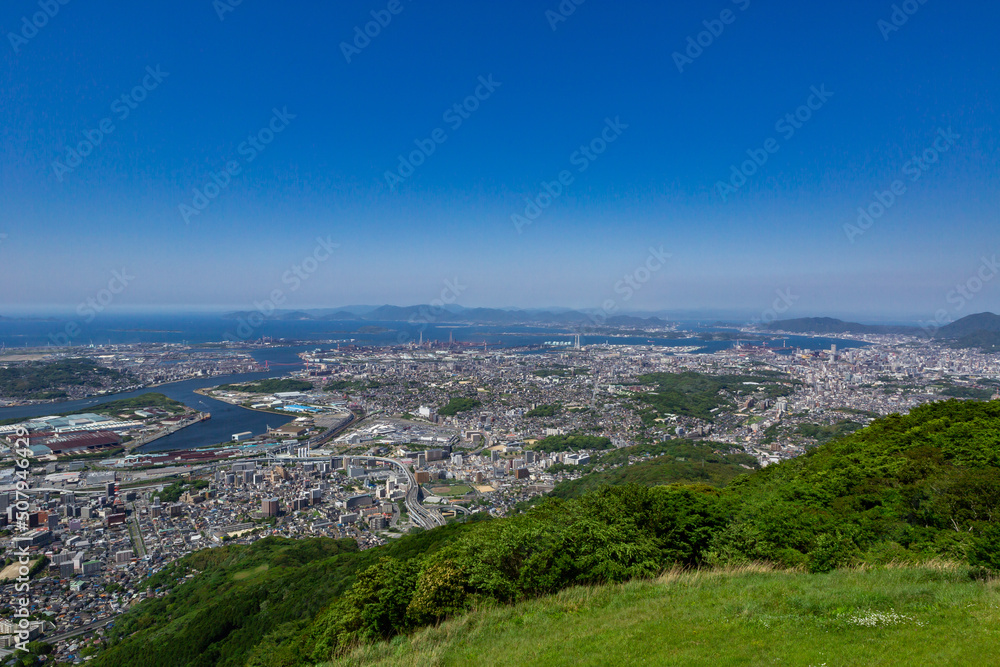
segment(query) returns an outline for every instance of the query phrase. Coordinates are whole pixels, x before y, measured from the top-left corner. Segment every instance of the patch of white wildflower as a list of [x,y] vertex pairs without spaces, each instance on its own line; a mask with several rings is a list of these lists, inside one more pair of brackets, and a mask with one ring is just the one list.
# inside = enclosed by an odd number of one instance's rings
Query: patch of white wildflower
[[[887,612],[873,611],[868,611],[862,614],[857,613],[845,616],[843,620],[849,625],[864,627],[884,627],[897,625],[915,620],[913,617],[898,613],[891,609]],[[923,626],[923,622],[917,622],[917,626]]]

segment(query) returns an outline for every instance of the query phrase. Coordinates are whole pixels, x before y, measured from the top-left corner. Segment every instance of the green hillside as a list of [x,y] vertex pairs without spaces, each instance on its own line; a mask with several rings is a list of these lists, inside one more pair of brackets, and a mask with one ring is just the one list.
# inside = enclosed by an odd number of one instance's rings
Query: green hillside
[[592,472],[574,480],[558,483],[549,496],[564,499],[575,498],[596,490],[603,486],[619,486],[629,484],[652,486],[681,483],[723,486],[736,477],[750,472],[750,468],[757,468],[755,457],[741,453],[735,453],[732,445],[718,444],[696,444],[689,441],[677,440],[651,445],[642,445],[618,449],[601,457],[598,462],[602,464],[625,464],[631,456],[653,455],[653,458],[599,472]]
[[473,398],[456,396],[451,398],[447,404],[438,409],[438,414],[442,416],[453,416],[457,414],[475,409],[481,406],[481,402],[477,399]]
[[775,371],[759,371],[752,375],[710,375],[688,371],[680,373],[652,373],[638,376],[639,384],[655,386],[655,390],[650,392],[640,392],[636,396],[640,414],[647,423],[659,417],[670,415],[685,415],[712,421],[718,408],[734,405],[734,397],[740,393],[751,394],[760,391],[771,399],[791,394],[793,380]]
[[870,571],[839,571],[825,576],[786,572],[670,573],[658,579],[610,586],[572,588],[551,596],[510,606],[484,608],[389,643],[384,642],[356,649],[330,665],[386,667],[513,665],[553,666],[666,665],[742,666],[751,665],[824,665],[831,667],[854,665],[1000,665],[1000,586],[971,580],[964,569],[917,568]]
[[[992,620],[997,612],[975,595],[969,572],[983,578],[1000,569],[1000,402],[950,401],[919,407],[906,416],[893,415],[797,459],[737,477],[722,489],[706,485],[606,486],[572,499],[549,498],[527,511],[508,518],[457,524],[409,536],[380,548],[355,553],[352,542],[267,540],[249,547],[232,547],[193,554],[155,580],[153,585],[192,572],[165,597],[141,603],[122,618],[96,665],[228,665],[283,666],[321,664],[367,645],[392,640],[391,651],[402,651],[443,621],[456,619],[442,628],[476,624],[477,613],[518,614],[507,605],[524,605],[524,620],[507,624],[519,633],[551,618],[539,599],[572,588],[653,579],[677,566],[710,570],[763,562],[799,572],[769,577],[787,588],[767,594],[769,584],[737,578],[726,591],[649,604],[633,597],[634,608],[602,611],[571,633],[576,616],[562,611],[567,641],[577,640],[597,660],[591,640],[616,614],[637,624],[605,639],[618,655],[659,632],[682,638],[688,630],[669,630],[662,623],[691,621],[690,640],[680,657],[695,664],[714,641],[725,641],[734,663],[746,663],[742,644],[759,636],[765,649],[779,651],[773,642],[814,643],[829,654],[783,654],[794,664],[837,664],[838,645],[861,651],[855,629],[836,625],[836,618],[895,612],[921,621],[895,624],[882,634],[912,651],[916,662],[952,655],[908,646],[926,635],[973,638],[978,622],[959,625],[956,610],[968,603],[975,619]],[[965,564],[950,574],[899,574],[885,565],[919,565],[936,559]],[[479,645],[471,655],[501,655],[520,640],[511,634],[511,644]],[[543,625],[538,660],[557,659],[543,647],[560,633]],[[661,620],[647,610],[654,605],[692,607]],[[665,456],[671,446],[714,447],[686,443],[641,446],[645,454]],[[763,617],[771,625],[751,631],[735,623]],[[826,572],[859,566],[876,570],[870,573]],[[822,590],[839,581],[844,587],[822,599]],[[633,583],[624,590],[642,591],[651,584]],[[856,662],[868,662],[867,654],[855,652]],[[712,456],[737,457],[721,450]]]
[[1000,402],[950,401],[920,406],[906,416],[892,415],[841,439],[815,449],[801,457],[736,480],[726,489],[727,525],[713,540],[714,561],[765,560],[820,569],[862,558],[875,561],[919,559],[936,555],[962,559],[991,550],[1000,557],[1000,543],[989,544],[991,535],[997,534],[1000,514]]
[[605,437],[576,434],[568,435],[554,435],[543,438],[531,445],[526,446],[525,449],[548,453],[561,452],[584,449],[599,450],[606,450],[612,448],[612,443],[610,439]]
[[354,541],[323,538],[302,540],[268,537],[249,546],[230,546],[196,552],[161,570],[148,581],[149,592],[170,590],[166,596],[148,600],[119,619],[109,634],[110,649],[101,652],[90,664],[101,666],[243,665],[265,637],[292,635],[352,585],[358,572],[376,563],[381,555],[402,558],[430,554],[453,537],[456,530],[464,526],[452,526],[403,538],[381,550],[358,551]]
[[219,390],[224,390],[266,394],[270,394],[284,392],[301,392],[310,391],[315,388],[312,383],[304,380],[288,379],[276,379],[273,378],[251,383],[235,384],[224,384],[215,388]]
[[89,359],[73,358],[50,362],[33,362],[25,364],[0,367],[0,396],[21,399],[52,399],[67,397],[66,387],[87,387],[93,389],[107,388],[120,384],[137,382],[133,375],[98,365]]

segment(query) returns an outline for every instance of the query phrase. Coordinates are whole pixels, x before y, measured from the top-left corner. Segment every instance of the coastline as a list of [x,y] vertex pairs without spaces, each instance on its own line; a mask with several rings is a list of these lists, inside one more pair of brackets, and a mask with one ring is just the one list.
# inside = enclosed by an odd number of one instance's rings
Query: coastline
[[209,387],[207,388],[201,388],[192,390],[192,392],[213,400],[219,401],[237,407],[247,410],[264,413],[273,414],[283,417],[291,417],[292,419],[303,416],[302,414],[288,413],[269,409],[255,408],[246,406],[241,403],[228,400],[220,397],[209,395],[207,391],[216,387]]

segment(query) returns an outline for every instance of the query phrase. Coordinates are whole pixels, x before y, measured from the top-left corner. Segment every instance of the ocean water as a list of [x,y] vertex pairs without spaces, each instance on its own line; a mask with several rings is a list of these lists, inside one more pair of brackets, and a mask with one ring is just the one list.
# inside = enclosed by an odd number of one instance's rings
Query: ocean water
[[[253,340],[268,337],[276,341],[338,341],[360,345],[389,345],[419,341],[422,334],[424,341],[448,341],[450,337],[457,342],[509,347],[538,344],[553,340],[571,341],[573,332],[566,328],[502,325],[455,325],[436,323],[419,326],[404,322],[295,320],[285,321],[266,321],[256,327],[241,327],[237,320],[207,314],[119,315],[110,313],[97,316],[89,323],[80,318],[0,319],[0,345],[7,348],[76,345],[80,346],[143,343],[176,343],[199,344],[232,340]],[[615,344],[650,344],[671,347],[701,344],[701,351],[712,352],[733,347],[734,341],[700,341],[675,337],[614,337],[584,334],[581,341],[585,344],[606,343]],[[785,339],[788,346],[811,350],[826,349],[835,344],[841,349],[865,345],[856,341],[804,336],[792,336]]]

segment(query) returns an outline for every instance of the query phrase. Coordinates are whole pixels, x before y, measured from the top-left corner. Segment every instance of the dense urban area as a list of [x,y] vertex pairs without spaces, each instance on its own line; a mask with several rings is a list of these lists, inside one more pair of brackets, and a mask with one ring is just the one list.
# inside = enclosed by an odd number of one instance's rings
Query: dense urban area
[[[286,423],[267,432],[234,431],[229,442],[181,451],[143,451],[140,446],[211,417],[154,392],[74,413],[37,417],[0,426],[8,454],[0,473],[0,523],[5,562],[0,577],[5,608],[0,608],[0,646],[7,654],[25,638],[51,659],[79,663],[95,653],[107,626],[135,603],[167,592],[148,583],[150,576],[191,551],[228,544],[247,544],[268,536],[352,538],[362,550],[479,512],[502,517],[519,511],[540,496],[629,469],[656,476],[656,466],[701,461],[689,474],[711,484],[714,474],[705,461],[748,471],[791,458],[887,415],[946,398],[990,400],[1000,387],[1000,356],[907,334],[837,334],[848,347],[808,350],[783,347],[776,336],[709,353],[692,346],[597,344],[493,348],[435,342],[392,346],[320,345],[301,354],[301,366],[281,377],[218,385],[198,391],[206,397],[281,417]],[[50,352],[0,359],[7,405],[128,390],[173,380],[262,370],[245,351],[179,351],[163,344]],[[29,449],[27,472],[15,464],[15,450]]]

